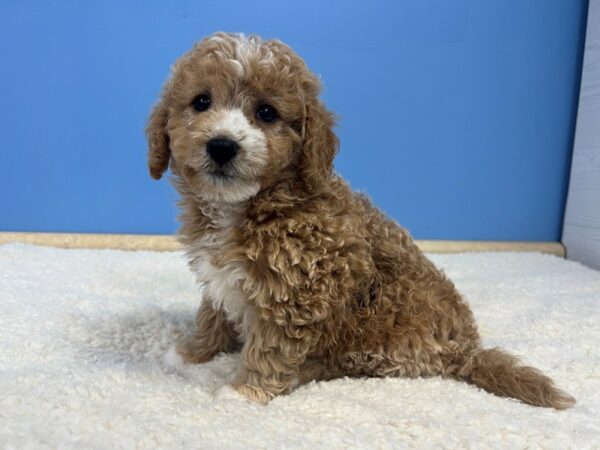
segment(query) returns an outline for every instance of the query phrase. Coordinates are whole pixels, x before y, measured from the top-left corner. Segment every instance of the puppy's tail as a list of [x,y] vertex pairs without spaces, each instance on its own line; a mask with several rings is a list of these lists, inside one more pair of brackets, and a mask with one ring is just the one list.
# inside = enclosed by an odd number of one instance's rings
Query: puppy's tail
[[556,387],[553,381],[535,368],[520,365],[518,359],[500,349],[494,348],[492,349],[477,349],[468,357],[465,364],[457,371],[456,376],[485,390],[496,395],[515,398],[531,405],[537,406],[550,407],[560,410],[567,409],[575,404],[575,399],[565,392]]

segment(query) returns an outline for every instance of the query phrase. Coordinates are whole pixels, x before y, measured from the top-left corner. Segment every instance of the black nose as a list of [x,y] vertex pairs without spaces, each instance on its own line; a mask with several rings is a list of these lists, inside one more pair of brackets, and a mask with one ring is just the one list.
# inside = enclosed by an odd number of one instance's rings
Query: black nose
[[207,152],[211,158],[213,160],[220,165],[222,165],[234,158],[237,154],[240,146],[235,142],[227,138],[217,137],[209,140],[206,145]]

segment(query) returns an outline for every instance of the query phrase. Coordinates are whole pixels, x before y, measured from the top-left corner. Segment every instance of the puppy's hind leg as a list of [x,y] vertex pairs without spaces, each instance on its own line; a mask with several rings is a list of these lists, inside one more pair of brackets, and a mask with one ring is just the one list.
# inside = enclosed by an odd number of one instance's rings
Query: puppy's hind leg
[[229,352],[234,350],[238,344],[237,339],[237,334],[230,323],[227,320],[225,312],[220,309],[214,309],[209,299],[205,297],[196,315],[196,329],[193,335],[186,337],[177,344],[176,350],[186,363],[195,364],[208,361],[214,357],[218,352]]

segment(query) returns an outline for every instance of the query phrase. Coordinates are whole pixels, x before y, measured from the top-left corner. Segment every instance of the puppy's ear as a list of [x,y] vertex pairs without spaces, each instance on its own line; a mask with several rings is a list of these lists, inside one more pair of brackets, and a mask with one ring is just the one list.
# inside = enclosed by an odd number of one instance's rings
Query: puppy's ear
[[333,114],[327,110],[318,98],[314,97],[306,103],[306,113],[303,132],[303,146],[300,159],[300,168],[304,181],[309,189],[314,190],[323,185],[326,180],[331,176],[334,158],[339,146],[339,141],[333,130],[335,123],[335,119]]
[[169,112],[166,103],[165,96],[163,93],[163,97],[158,104],[154,107],[149,119],[145,130],[148,143],[148,166],[150,174],[153,178],[157,180],[161,178],[164,172],[168,169],[170,157],[169,138],[166,130]]

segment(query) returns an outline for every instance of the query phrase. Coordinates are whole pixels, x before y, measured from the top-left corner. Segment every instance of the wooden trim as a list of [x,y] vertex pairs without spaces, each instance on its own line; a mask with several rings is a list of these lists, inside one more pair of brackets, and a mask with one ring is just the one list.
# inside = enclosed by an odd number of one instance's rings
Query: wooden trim
[[440,253],[477,252],[511,251],[524,252],[537,252],[550,254],[565,258],[565,248],[560,242],[517,241],[451,241],[417,240],[416,242],[423,252]]
[[177,250],[181,247],[172,235],[145,235],[123,234],[94,234],[72,233],[47,233],[15,232],[0,232],[0,244],[10,242],[19,242],[63,248],[119,249],[124,250],[139,250],[166,251]]
[[[4,232],[0,232],[0,243],[19,242],[63,248],[81,248],[106,249],[166,251],[179,250],[180,246],[172,235],[104,234],[55,233]],[[546,253],[564,257],[565,251],[563,245],[557,242],[530,242],[508,241],[452,241],[416,240],[417,244],[424,252],[441,253],[500,251],[526,251]]]

